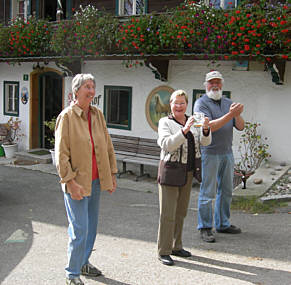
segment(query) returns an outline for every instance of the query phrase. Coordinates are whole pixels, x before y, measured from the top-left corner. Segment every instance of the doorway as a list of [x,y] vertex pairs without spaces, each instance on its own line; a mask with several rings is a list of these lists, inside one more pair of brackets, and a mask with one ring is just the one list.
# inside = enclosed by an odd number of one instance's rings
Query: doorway
[[39,148],[45,148],[50,149],[54,147],[50,144],[49,139],[53,134],[50,131],[44,124],[45,121],[49,121],[53,118],[56,118],[62,110],[63,104],[63,78],[60,74],[53,71],[44,71],[44,72],[31,75],[32,87],[31,109],[30,142],[30,149]]

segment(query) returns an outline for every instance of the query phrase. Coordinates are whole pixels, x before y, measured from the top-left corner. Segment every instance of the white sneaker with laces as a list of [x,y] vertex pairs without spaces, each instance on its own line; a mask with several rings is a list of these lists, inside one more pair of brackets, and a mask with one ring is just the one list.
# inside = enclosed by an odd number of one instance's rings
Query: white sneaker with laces
[[66,278],[66,285],[84,285],[83,281],[78,277],[72,279]]

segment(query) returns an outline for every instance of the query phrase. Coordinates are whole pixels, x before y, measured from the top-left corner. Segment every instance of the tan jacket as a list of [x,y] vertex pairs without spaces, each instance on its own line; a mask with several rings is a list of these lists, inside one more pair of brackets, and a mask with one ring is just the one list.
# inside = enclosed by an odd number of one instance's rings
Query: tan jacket
[[[66,183],[70,180],[74,178],[76,182],[84,187],[85,191],[85,196],[91,196],[92,170],[92,147],[88,125],[88,121],[83,110],[76,105],[72,103],[69,107],[65,108],[60,114],[57,119],[55,133],[55,156],[57,169],[61,180],[63,191],[66,191]],[[90,106],[91,113],[92,135],[94,143],[97,165],[98,167],[101,190],[107,190],[112,189],[112,173],[117,173],[117,165],[113,145],[107,129],[105,120],[101,111],[95,107]]]

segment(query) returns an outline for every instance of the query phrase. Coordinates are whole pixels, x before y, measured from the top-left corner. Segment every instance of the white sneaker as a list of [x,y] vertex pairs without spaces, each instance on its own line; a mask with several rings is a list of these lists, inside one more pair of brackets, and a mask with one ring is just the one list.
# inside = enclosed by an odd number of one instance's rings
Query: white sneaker
[[78,277],[72,279],[66,278],[66,285],[84,285],[83,281]]

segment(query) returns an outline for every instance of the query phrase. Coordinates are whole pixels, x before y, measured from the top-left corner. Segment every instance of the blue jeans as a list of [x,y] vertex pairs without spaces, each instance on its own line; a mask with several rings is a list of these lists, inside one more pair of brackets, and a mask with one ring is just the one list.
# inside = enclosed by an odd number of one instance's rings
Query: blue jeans
[[223,154],[204,154],[202,156],[202,181],[198,201],[198,229],[205,228],[213,228],[213,223],[212,202],[216,195],[214,218],[215,228],[219,230],[227,228],[230,226],[230,207],[232,198],[233,184],[234,162],[233,153]]
[[64,193],[64,198],[66,211],[69,224],[68,229],[69,240],[68,247],[68,263],[65,269],[67,278],[71,279],[80,276],[81,267],[86,264],[87,264],[93,248],[97,231],[99,207],[100,193],[100,184],[99,179],[92,181],[92,191],[91,196],[85,197],[81,200],[73,200],[69,193]]

